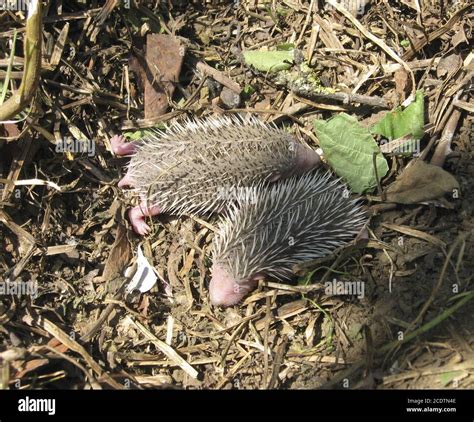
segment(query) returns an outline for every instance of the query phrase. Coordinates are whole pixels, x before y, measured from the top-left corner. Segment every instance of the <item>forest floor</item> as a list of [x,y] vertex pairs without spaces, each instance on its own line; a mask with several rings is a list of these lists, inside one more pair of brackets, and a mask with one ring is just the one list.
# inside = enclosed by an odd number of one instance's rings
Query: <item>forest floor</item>
[[[0,126],[0,331],[0,388],[26,389],[155,388],[213,389],[365,388],[370,389],[455,388],[474,388],[474,285],[474,191],[472,78],[474,71],[472,44],[474,9],[471,2],[367,0],[335,7],[316,1],[143,1],[129,6],[110,0],[90,3],[57,0],[43,6],[42,55],[39,84],[29,104],[20,114]],[[131,196],[117,187],[127,160],[113,155],[109,141],[114,134],[130,133],[183,118],[246,112],[287,128],[314,149],[321,146],[312,123],[345,112],[365,124],[404,103],[418,90],[424,94],[424,134],[418,143],[420,155],[384,153],[390,168],[375,191],[362,195],[371,216],[366,240],[310,266],[309,289],[307,271],[286,286],[267,279],[239,305],[225,309],[210,305],[208,292],[212,244],[219,217],[156,216],[151,233],[143,238],[133,233],[126,216]],[[436,166],[455,177],[460,190],[440,193],[437,198],[390,202],[383,196],[389,186],[417,159]],[[5,85],[8,98],[24,76],[25,12],[6,10],[0,12],[0,93]],[[288,49],[295,51],[291,69],[298,75],[299,63],[307,63],[325,89],[316,96],[278,78],[281,72],[263,71],[246,63],[243,52]],[[148,292],[126,293],[124,271],[136,257],[139,245],[158,275],[158,283]],[[360,294],[328,295],[322,287],[335,280],[364,287]],[[169,76],[163,92],[147,79],[143,62]],[[16,282],[33,290],[16,295],[5,291]]]

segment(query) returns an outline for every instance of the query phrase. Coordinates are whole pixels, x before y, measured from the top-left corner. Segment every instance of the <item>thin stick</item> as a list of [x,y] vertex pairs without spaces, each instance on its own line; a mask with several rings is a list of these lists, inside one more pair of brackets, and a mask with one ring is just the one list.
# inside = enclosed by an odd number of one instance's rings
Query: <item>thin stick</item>
[[412,69],[408,65],[405,61],[400,58],[384,41],[373,34],[368,30],[348,11],[342,6],[334,0],[328,0],[326,1],[335,8],[349,20],[354,24],[354,25],[363,35],[374,43],[387,53],[387,54],[404,68],[406,72],[410,75],[412,83],[412,95],[415,96],[416,87],[416,83]]
[[23,78],[19,88],[7,101],[0,106],[0,121],[5,121],[11,119],[22,111],[31,101],[37,89],[39,82],[41,66],[42,38],[42,12],[41,1],[37,0],[31,0],[29,4],[24,45],[25,64]]

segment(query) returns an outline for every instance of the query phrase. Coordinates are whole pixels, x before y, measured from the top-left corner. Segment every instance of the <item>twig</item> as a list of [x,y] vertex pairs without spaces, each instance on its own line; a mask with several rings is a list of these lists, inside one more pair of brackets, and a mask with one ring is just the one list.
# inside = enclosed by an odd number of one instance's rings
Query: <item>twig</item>
[[[102,312],[95,322],[94,321],[87,331],[80,339],[83,342],[88,342],[100,329],[116,306],[117,304],[114,302],[110,302]],[[116,300],[120,299],[123,295],[124,289],[126,285],[130,282],[130,278],[124,277],[117,289],[117,291],[112,299]]]
[[349,104],[357,103],[383,109],[389,109],[390,107],[384,99],[380,97],[355,94],[339,92],[335,93],[320,93],[309,90],[308,88],[304,86],[292,87],[290,83],[290,88],[293,93],[302,97],[310,99],[314,101],[329,100],[341,102],[346,105]]
[[410,75],[412,83],[412,95],[415,96],[416,87],[416,83],[413,72],[406,62],[399,57],[383,40],[379,38],[374,35],[368,30],[348,11],[342,6],[334,0],[328,0],[326,1],[334,7],[349,20],[354,24],[354,25],[363,35],[374,43],[387,53],[387,54],[404,68],[406,72]]
[[162,352],[172,361],[179,366],[190,376],[195,379],[199,378],[198,377],[199,373],[170,346],[156,337],[143,325],[137,321],[135,321],[130,317],[128,317],[135,327],[144,334],[146,338],[150,341]]
[[278,379],[279,372],[284,359],[287,346],[289,340],[289,336],[285,336],[283,342],[278,346],[275,357],[272,374],[268,387],[269,390],[273,389],[277,387]]
[[463,14],[474,5],[468,2],[468,4],[457,11],[448,21],[445,25],[437,29],[430,33],[426,36],[414,42],[414,45],[403,56],[403,60],[409,60],[415,56],[417,52],[430,43],[443,35],[448,31],[453,28],[454,25],[457,24]]
[[269,333],[270,323],[272,318],[271,313],[271,298],[268,296],[266,299],[266,313],[265,320],[264,343],[264,371],[262,380],[264,389],[268,387],[269,382],[268,378],[269,368],[269,361],[268,357],[269,353]]
[[[124,386],[115,381],[102,367],[93,359],[83,346],[82,346],[70,336],[63,331],[52,322],[40,315],[37,321],[38,325],[71,350],[81,355],[91,369],[108,384],[112,387],[120,390],[124,388]],[[91,375],[90,379],[94,379]]]
[[454,109],[447,123],[444,128],[440,139],[437,145],[430,162],[433,166],[434,165],[441,167],[443,166],[447,156],[451,151],[451,143],[455,133],[462,111],[458,109]]
[[29,4],[24,45],[25,65],[23,78],[19,88],[4,104],[0,106],[0,121],[5,121],[11,119],[23,110],[31,101],[37,89],[39,81],[41,67],[42,37],[42,9],[40,0],[31,0]]
[[242,93],[242,89],[239,84],[227,77],[221,72],[215,69],[203,62],[198,62],[196,66],[197,70],[201,72],[205,75],[211,76],[215,80],[238,94]]

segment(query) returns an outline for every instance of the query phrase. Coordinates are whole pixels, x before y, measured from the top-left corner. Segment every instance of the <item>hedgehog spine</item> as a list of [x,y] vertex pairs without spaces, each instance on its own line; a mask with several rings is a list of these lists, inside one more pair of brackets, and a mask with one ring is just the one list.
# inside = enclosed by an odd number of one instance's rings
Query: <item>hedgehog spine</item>
[[237,205],[232,206],[221,220],[218,233],[215,237],[213,259],[216,264],[226,266],[236,282],[243,281],[258,273],[264,273],[280,280],[288,279],[292,274],[291,267],[298,263],[327,255],[334,249],[350,241],[364,226],[366,218],[357,200],[349,199],[346,187],[328,173],[308,173],[300,177],[293,177],[268,187],[261,183],[253,188],[244,187],[237,193]]
[[249,186],[262,181],[268,181],[276,175],[291,174],[296,161],[298,143],[293,136],[272,124],[265,123],[252,116],[241,117],[229,116],[196,120],[186,120],[182,123],[175,123],[170,126],[168,131],[155,130],[152,135],[142,140],[136,154],[131,158],[128,168],[128,173],[135,182],[133,192],[151,204],[159,204],[163,212],[172,212],[176,214],[191,213],[203,213],[214,211],[228,201],[223,200],[222,195],[215,192],[220,189],[224,191],[236,185]]

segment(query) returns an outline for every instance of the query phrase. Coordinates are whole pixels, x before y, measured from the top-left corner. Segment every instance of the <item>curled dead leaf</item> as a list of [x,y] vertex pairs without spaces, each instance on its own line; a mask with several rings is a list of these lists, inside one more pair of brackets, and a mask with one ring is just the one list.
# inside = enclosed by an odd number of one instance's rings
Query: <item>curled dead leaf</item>
[[389,186],[386,192],[386,198],[388,202],[394,202],[404,204],[412,204],[441,198],[447,194],[453,195],[454,192],[459,192],[460,188],[459,184],[453,175],[439,167],[427,163],[418,159],[408,165],[394,183]]

